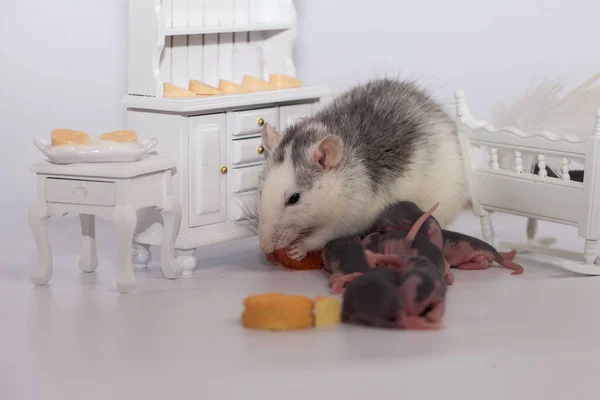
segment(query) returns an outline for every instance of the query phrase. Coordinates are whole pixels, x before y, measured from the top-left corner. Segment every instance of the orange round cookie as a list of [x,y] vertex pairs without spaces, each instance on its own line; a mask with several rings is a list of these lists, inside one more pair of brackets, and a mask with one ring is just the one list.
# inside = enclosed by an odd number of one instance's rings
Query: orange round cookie
[[311,328],[313,324],[313,311],[314,301],[306,296],[296,295],[288,295],[281,293],[265,293],[249,296],[244,301],[245,308],[242,317],[242,323],[245,327],[250,328],[268,330],[291,330]]
[[279,249],[271,253],[266,255],[267,260],[275,264],[280,264],[285,267],[290,269],[301,270],[313,270],[322,268],[322,264],[321,251],[313,251],[308,253],[302,260],[298,261],[294,260],[287,256],[285,249]]

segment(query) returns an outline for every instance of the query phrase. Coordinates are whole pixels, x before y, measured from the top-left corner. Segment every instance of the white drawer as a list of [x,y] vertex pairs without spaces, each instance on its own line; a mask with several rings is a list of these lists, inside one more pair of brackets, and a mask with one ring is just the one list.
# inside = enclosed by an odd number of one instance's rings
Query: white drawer
[[262,161],[264,160],[264,156],[261,137],[235,140],[232,141],[231,163],[235,165]]
[[231,192],[235,193],[239,193],[246,192],[257,189],[258,184],[258,180],[261,170],[263,166],[262,165],[252,166],[253,167],[238,168],[232,169],[229,177],[230,187]]
[[293,124],[300,119],[310,117],[313,113],[313,103],[309,104],[304,104],[284,106],[280,107],[279,114],[279,131],[283,133],[287,130],[289,126]]
[[239,221],[246,219],[250,216],[252,217],[259,197],[258,191],[253,191],[255,192],[250,192],[239,195],[232,196],[229,200],[227,208],[228,220]]
[[113,182],[92,181],[48,178],[46,181],[46,198],[48,202],[60,203],[77,204],[107,206],[111,206],[115,205],[115,187]]
[[240,136],[254,134],[260,134],[262,129],[262,124],[267,123],[273,127],[277,128],[278,124],[278,111],[277,106],[273,108],[270,108],[233,112],[233,125],[230,132],[234,136]]

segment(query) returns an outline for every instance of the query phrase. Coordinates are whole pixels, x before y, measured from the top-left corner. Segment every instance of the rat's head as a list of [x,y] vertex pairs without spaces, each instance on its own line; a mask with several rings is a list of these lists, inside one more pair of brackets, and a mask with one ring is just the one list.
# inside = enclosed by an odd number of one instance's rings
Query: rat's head
[[343,296],[342,313],[342,318],[343,322],[371,326],[389,328],[398,328],[398,319],[402,309],[402,299],[395,283],[397,274],[393,270],[383,267],[379,267],[364,274],[347,285]]
[[344,150],[341,137],[329,133],[325,125],[312,121],[302,121],[290,127],[284,136],[267,124],[263,125],[262,142],[265,149],[266,162],[259,179],[260,200],[258,205],[259,243],[261,250],[267,253],[286,246],[298,239],[308,237],[327,221],[331,221],[323,210],[331,210],[337,199],[340,185],[335,176],[338,172]]

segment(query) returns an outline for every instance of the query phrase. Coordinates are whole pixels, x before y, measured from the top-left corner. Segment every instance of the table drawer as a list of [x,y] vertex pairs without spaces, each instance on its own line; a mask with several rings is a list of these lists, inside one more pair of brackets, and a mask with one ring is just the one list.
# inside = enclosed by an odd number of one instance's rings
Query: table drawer
[[258,180],[261,170],[263,167],[262,165],[252,166],[253,167],[238,168],[232,169],[229,177],[230,181],[230,188],[231,192],[236,193],[240,193],[258,189]]
[[46,198],[48,202],[60,203],[92,205],[107,206],[115,206],[115,186],[113,182],[92,181],[84,180],[61,179],[55,178],[48,178],[46,181]]
[[264,149],[262,146],[262,141],[261,137],[255,137],[253,138],[234,140],[232,142],[231,163],[235,165],[264,161]]
[[267,123],[277,129],[278,123],[278,107],[268,108],[233,112],[231,132],[232,136],[241,136],[253,134],[261,134],[263,123]]

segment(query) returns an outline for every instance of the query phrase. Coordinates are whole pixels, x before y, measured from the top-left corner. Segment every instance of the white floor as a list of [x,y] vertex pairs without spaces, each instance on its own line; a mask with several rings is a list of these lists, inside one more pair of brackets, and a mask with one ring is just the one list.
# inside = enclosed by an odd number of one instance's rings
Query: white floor
[[[96,274],[83,274],[77,269],[78,227],[73,217],[64,222],[50,221],[56,272],[49,287],[35,288],[27,280],[35,258],[33,242],[25,225],[3,226],[0,279],[0,399],[78,399],[308,399],[343,398],[414,399],[425,398],[474,399],[536,399],[597,398],[600,369],[600,278],[578,276],[530,259],[520,258],[526,270],[523,276],[514,276],[497,266],[484,271],[456,272],[455,284],[449,290],[445,329],[437,332],[403,332],[344,326],[328,329],[286,333],[272,333],[246,330],[238,323],[244,297],[259,291],[283,291],[315,295],[328,293],[327,281],[322,271],[294,272],[261,263],[255,240],[222,244],[198,251],[199,269],[192,277],[171,281],[163,279],[156,263],[159,249],[153,249],[154,256],[149,271],[136,272],[139,290],[131,295],[120,295],[114,290],[115,258],[112,226],[99,222],[99,254],[102,262]],[[524,240],[525,222],[521,218],[493,215],[498,239]],[[574,229],[541,223],[541,235],[561,235],[560,246],[573,250],[583,246]],[[467,212],[458,219],[452,228],[471,234],[479,235],[478,222]]]

